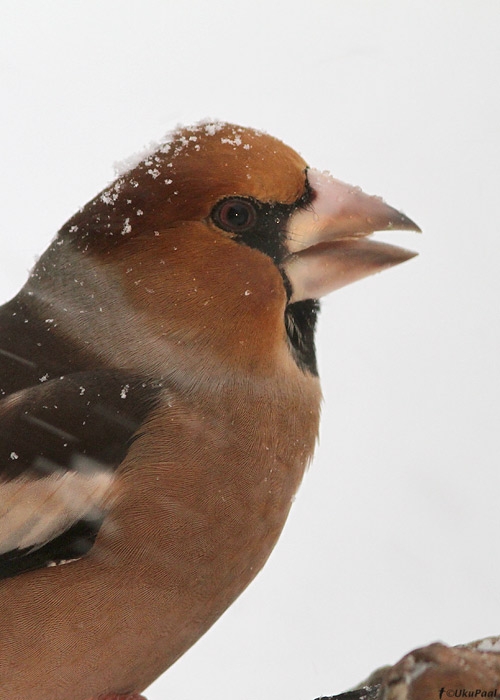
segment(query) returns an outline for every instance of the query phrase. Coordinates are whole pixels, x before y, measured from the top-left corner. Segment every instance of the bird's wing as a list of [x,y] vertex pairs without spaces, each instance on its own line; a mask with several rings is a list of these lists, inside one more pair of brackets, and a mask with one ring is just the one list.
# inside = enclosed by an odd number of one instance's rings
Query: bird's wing
[[101,370],[79,372],[47,381],[10,394],[0,401],[0,578],[12,576],[21,572],[80,558],[92,547],[108,507],[116,467],[121,463],[137,430],[156,404],[162,389],[162,382],[146,381],[123,372]]

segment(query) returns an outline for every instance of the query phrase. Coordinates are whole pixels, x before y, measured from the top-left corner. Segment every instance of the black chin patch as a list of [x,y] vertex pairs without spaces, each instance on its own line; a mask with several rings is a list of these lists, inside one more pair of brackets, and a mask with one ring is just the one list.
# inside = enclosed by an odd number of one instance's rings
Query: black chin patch
[[311,299],[288,304],[285,311],[285,325],[291,351],[296,363],[302,370],[310,373],[316,377],[318,374],[315,344],[315,331],[319,306],[319,301]]

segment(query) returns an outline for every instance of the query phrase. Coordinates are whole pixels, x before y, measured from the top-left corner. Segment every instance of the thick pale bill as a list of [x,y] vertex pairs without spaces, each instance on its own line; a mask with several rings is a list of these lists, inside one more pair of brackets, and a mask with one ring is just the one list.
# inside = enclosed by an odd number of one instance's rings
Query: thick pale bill
[[292,302],[310,298],[319,298],[341,287],[415,257],[417,253],[393,245],[367,238],[376,231],[397,230],[420,231],[419,227],[405,215],[387,204],[379,197],[367,195],[358,188],[334,179],[331,175],[310,169],[307,177],[315,196],[310,207],[298,211],[291,217],[287,233],[287,246],[290,254],[283,263],[283,267],[291,283],[293,291]]

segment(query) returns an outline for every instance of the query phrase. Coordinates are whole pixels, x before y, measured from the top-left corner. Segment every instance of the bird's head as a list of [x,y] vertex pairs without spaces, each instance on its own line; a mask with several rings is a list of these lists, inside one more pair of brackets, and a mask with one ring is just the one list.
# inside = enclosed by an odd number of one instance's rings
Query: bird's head
[[122,175],[64,225],[52,248],[70,248],[113,279],[113,289],[123,295],[129,308],[133,309],[156,335],[192,348],[200,344],[210,348],[222,362],[269,366],[273,357],[288,353],[301,370],[315,374],[314,333],[318,299],[333,290],[414,256],[412,252],[367,238],[372,232],[387,229],[419,229],[411,220],[383,202],[310,167],[295,151],[265,133],[225,123],[212,122],[178,130],[165,142]]

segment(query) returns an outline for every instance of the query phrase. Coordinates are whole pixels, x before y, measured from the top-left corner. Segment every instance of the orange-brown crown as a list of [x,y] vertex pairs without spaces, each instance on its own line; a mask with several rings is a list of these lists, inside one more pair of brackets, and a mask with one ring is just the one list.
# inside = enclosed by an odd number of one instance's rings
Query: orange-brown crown
[[184,221],[199,221],[208,217],[215,203],[225,196],[234,195],[253,197],[264,202],[293,203],[304,192],[306,164],[298,154],[280,141],[260,131],[222,122],[214,122],[183,128],[173,133],[167,141],[116,180],[72,218],[64,228],[64,235],[71,231],[80,247],[101,250],[138,235],[143,236]]

